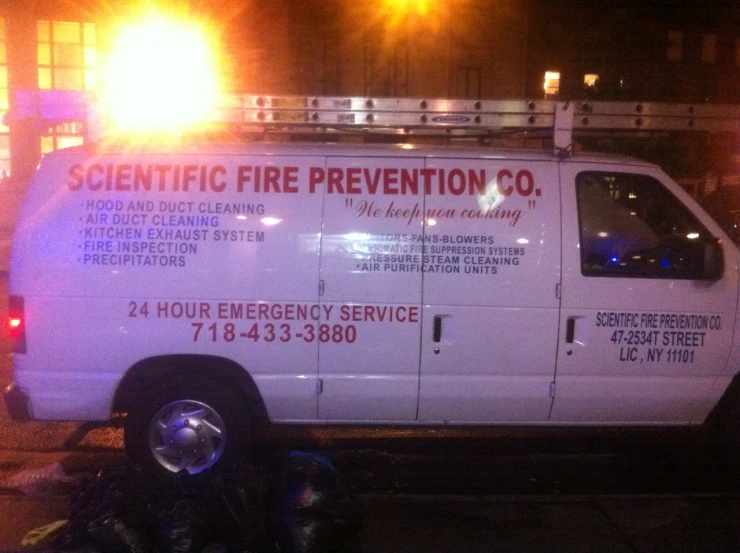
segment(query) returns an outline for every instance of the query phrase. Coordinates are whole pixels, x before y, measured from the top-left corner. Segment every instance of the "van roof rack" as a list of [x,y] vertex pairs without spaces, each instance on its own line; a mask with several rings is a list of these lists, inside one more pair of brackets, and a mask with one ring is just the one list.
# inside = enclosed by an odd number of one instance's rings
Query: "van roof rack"
[[[211,124],[244,133],[277,132],[292,134],[310,134],[315,137],[341,133],[369,133],[456,137],[477,137],[494,136],[501,133],[534,133],[538,136],[552,135],[554,150],[560,155],[566,155],[572,150],[573,136],[598,131],[638,132],[673,131],[738,132],[740,128],[740,105],[722,105],[595,101],[428,99],[305,96],[275,96],[240,94],[220,95],[211,115]],[[3,120],[7,124],[31,119],[40,130],[71,121],[85,121],[87,139],[95,141],[104,136],[105,132],[95,98],[90,92],[43,90],[17,92],[13,104]]]

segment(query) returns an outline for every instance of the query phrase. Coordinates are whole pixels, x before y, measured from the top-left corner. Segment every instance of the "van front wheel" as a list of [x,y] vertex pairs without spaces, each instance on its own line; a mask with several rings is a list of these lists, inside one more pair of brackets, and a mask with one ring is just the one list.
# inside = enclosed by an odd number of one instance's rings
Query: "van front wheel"
[[247,410],[238,394],[226,387],[205,381],[183,385],[156,387],[147,393],[127,415],[125,427],[125,445],[130,458],[140,464],[144,470],[152,470],[166,476],[185,471],[192,475],[211,473],[238,460],[245,451],[248,437]]

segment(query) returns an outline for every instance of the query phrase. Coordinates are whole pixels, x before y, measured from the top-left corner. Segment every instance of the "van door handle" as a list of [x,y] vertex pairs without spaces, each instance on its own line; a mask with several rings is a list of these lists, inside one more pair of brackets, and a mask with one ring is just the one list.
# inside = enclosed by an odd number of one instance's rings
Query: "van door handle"
[[441,341],[442,329],[442,316],[436,315],[438,316],[434,316],[433,327],[433,342],[438,343]]
[[575,323],[576,317],[567,317],[566,336],[566,343],[573,343],[574,339],[575,329]]

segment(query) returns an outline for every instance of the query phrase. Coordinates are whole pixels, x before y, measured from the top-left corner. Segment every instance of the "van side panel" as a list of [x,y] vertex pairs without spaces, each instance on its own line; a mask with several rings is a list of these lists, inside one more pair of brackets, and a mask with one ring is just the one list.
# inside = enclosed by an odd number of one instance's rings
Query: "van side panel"
[[419,356],[421,320],[423,206],[424,202],[423,177],[424,159],[419,157],[328,156],[321,253],[322,307],[330,313],[327,336],[319,338],[319,372],[323,389],[319,397],[319,413],[322,420],[345,421],[413,421],[416,417],[419,382]]
[[[28,391],[35,419],[107,419],[118,384],[132,366],[152,357],[189,355],[227,358],[251,374],[273,422],[347,421],[417,423],[535,423],[584,425],[685,424],[701,422],[738,369],[738,251],[704,212],[657,168],[623,160],[580,156],[560,163],[543,154],[462,150],[265,145],[145,149],[135,153],[98,153],[80,147],[45,155],[24,199],[14,238],[8,292],[24,298],[27,353],[14,355],[16,385]],[[652,250],[663,242],[650,234],[650,218],[629,206],[638,205],[655,214],[640,190],[621,187],[635,175],[673,197],[673,213],[688,212],[691,230],[679,225],[657,232],[670,238],[665,268],[699,258],[670,255],[721,236],[726,270],[717,281],[666,273],[650,279],[643,274],[620,275],[616,270],[665,261]],[[577,183],[587,172],[601,195],[593,205],[584,241]],[[632,241],[645,247],[602,252],[593,247],[610,243],[617,220],[625,222]]]
[[318,324],[319,245],[323,189],[309,186],[311,166],[323,166],[323,158],[270,155],[178,154],[94,155],[79,149],[46,156],[32,184],[20,217],[12,263],[9,293],[25,296],[28,354],[16,356],[16,382],[30,390],[34,413],[47,419],[108,417],[115,384],[135,362],[160,354],[210,354],[230,358],[249,371],[262,393],[270,416],[275,419],[315,419],[318,342],[296,338],[296,328]]
[[447,175],[447,187],[431,187],[426,196],[425,254],[424,259],[422,353],[419,418],[423,421],[478,422],[546,422],[550,411],[559,308],[557,289],[560,279],[560,205],[557,163],[515,160],[445,159],[427,159],[427,168],[439,175]]

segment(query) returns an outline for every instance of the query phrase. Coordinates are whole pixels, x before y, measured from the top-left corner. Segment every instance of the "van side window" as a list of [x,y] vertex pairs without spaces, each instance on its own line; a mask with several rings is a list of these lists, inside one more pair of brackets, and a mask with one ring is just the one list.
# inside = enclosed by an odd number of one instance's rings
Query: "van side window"
[[655,179],[645,175],[595,172],[583,172],[576,177],[576,186],[579,215],[582,275],[589,276],[629,277],[684,279],[701,278],[704,270],[705,244],[712,238],[701,223],[666,189]]

